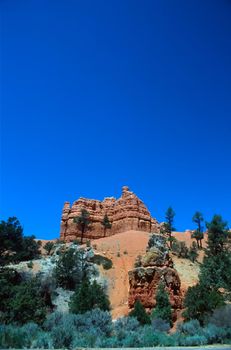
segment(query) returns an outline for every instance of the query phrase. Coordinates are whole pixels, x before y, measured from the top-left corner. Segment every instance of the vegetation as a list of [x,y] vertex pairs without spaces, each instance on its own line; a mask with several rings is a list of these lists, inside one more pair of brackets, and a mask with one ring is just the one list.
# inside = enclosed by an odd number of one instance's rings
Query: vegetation
[[173,207],[169,207],[166,212],[165,215],[166,222],[164,223],[164,227],[163,229],[165,234],[167,234],[168,238],[169,243],[170,241],[170,248],[172,248],[173,239],[172,236],[172,231],[175,231],[175,229],[173,225],[174,223],[175,212],[174,211],[172,208]]
[[193,233],[191,237],[196,239],[198,249],[201,248],[202,248],[202,240],[204,237],[203,229],[202,224],[202,223],[204,220],[203,216],[198,210],[194,215],[192,219],[192,220],[195,224],[196,222],[197,228]]
[[98,308],[102,310],[107,311],[110,309],[110,303],[108,297],[105,292],[102,286],[100,285],[95,281],[91,282],[87,279],[86,278],[76,290],[71,299],[70,304],[70,308],[71,312],[78,314],[79,313],[84,313],[93,309]]
[[44,248],[46,251],[49,256],[54,246],[54,242],[48,241],[44,246]]
[[228,237],[227,230],[227,224],[220,215],[215,215],[210,223],[207,223],[208,233],[208,240],[207,247],[203,263],[201,266],[201,270],[199,278],[199,283],[195,286],[188,289],[184,302],[186,309],[184,315],[188,320],[193,319],[197,319],[201,324],[205,324],[205,323],[214,310],[218,308],[224,304],[224,297],[220,292],[219,288],[225,288],[229,293],[231,290],[231,255],[226,246]]
[[188,254],[188,258],[194,263],[196,260],[198,256],[198,253],[197,244],[193,241],[191,246],[190,247]]
[[81,245],[83,242],[84,234],[90,226],[90,216],[89,212],[85,209],[82,209],[81,212],[81,214],[73,219],[74,223],[76,223],[78,228],[81,232]]
[[106,234],[107,229],[111,229],[112,225],[111,222],[110,222],[108,217],[106,213],[102,221],[103,222],[101,222],[104,227],[104,236],[105,238]]
[[169,324],[172,325],[172,318],[171,305],[169,300],[169,296],[165,288],[163,283],[160,283],[157,290],[156,297],[156,306],[154,310],[152,311],[151,318],[154,319],[160,319],[165,321]]
[[[0,257],[2,265],[0,271],[0,348],[25,348],[68,349],[96,347],[107,348],[173,346],[200,346],[217,343],[231,343],[231,306],[225,303],[225,299],[231,291],[231,260],[227,227],[221,216],[215,215],[210,223],[207,223],[208,235],[208,243],[199,278],[199,282],[196,286],[189,288],[185,298],[185,322],[179,324],[176,331],[169,333],[171,318],[171,308],[168,295],[163,284],[159,285],[156,296],[157,304],[150,317],[146,312],[140,301],[136,302],[133,310],[128,317],[124,317],[113,322],[109,313],[110,305],[105,289],[95,281],[90,280],[91,275],[86,253],[83,249],[62,247],[54,272],[57,285],[74,291],[70,301],[70,313],[53,312],[52,297],[52,288],[47,280],[39,276],[32,278],[31,273],[21,274],[14,269],[4,266],[8,262],[17,262],[35,252],[34,239],[23,241],[22,228],[15,217],[0,223]],[[197,251],[197,245],[195,241],[187,252],[188,258],[195,262]],[[149,239],[149,248],[159,242],[161,250],[161,242],[156,236]],[[186,255],[185,245],[179,245],[179,252],[181,256]],[[111,264],[101,256],[98,264]],[[141,256],[136,262],[138,267],[141,262]],[[33,263],[30,258],[28,264]],[[20,252],[19,247],[25,250]]]
[[107,270],[111,269],[113,265],[112,260],[108,258],[98,254],[96,255],[94,255],[90,260],[91,262],[96,264],[98,265],[102,265],[105,270]]
[[142,304],[138,299],[135,303],[134,308],[130,313],[129,316],[132,317],[136,317],[140,324],[144,325],[146,324],[150,324],[151,322],[149,315],[146,313],[145,309]]
[[54,276],[58,286],[62,287],[66,289],[73,290],[88,276],[88,263],[84,256],[84,250],[82,249],[77,250],[73,248],[70,248],[60,255],[60,257],[56,265],[54,272]]
[[16,217],[11,217],[6,221],[1,220],[0,225],[0,264],[5,265],[11,263],[17,263],[21,261],[26,261],[34,259],[39,258],[40,254],[40,249],[41,242],[36,242],[34,236],[30,236],[24,237],[23,234],[23,229],[19,221]]

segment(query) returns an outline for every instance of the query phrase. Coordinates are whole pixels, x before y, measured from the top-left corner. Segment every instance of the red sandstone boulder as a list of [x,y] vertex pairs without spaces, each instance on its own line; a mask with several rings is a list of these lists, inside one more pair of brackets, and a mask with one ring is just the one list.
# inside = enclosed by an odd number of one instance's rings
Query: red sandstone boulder
[[114,234],[131,230],[135,230],[149,232],[159,232],[160,228],[157,220],[151,217],[150,213],[143,203],[133,192],[129,191],[128,187],[124,186],[122,189],[122,196],[117,200],[112,197],[106,198],[102,201],[83,198],[79,198],[71,207],[69,202],[65,202],[62,214],[60,238],[65,241],[71,241],[77,238],[81,237],[81,233],[77,226],[73,221],[75,217],[80,215],[82,209],[86,209],[90,215],[91,226],[84,234],[84,239],[94,239],[103,237],[105,233],[102,221],[105,215],[107,215],[112,225],[111,228],[106,230],[106,236],[114,235]]
[[150,309],[154,308],[156,304],[156,294],[159,283],[163,282],[169,294],[171,305],[174,310],[182,308],[182,301],[181,284],[179,276],[177,272],[173,267],[173,263],[171,258],[168,253],[168,249],[163,236],[157,235],[153,235],[152,246],[148,250],[145,256],[139,259],[139,267],[134,268],[132,271],[129,271],[129,286],[130,286],[128,302],[129,307],[133,309],[136,300],[140,300],[144,307]]

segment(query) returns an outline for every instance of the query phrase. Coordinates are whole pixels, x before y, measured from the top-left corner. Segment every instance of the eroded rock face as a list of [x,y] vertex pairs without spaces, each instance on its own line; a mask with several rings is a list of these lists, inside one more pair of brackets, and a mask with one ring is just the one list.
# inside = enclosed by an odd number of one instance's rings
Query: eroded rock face
[[156,294],[158,286],[160,282],[164,283],[169,294],[171,305],[173,309],[180,309],[182,306],[181,282],[178,273],[173,267],[173,263],[171,258],[169,255],[166,243],[163,237],[159,235],[152,235],[152,241],[145,256],[140,260],[139,267],[134,268],[133,270],[129,272],[129,284],[130,286],[128,302],[130,308],[133,308],[136,300],[140,300],[144,307],[150,309],[154,308],[156,304]]
[[[143,203],[134,193],[130,191],[128,187],[124,186],[122,189],[122,196],[117,200],[112,197],[106,198],[102,201],[83,198],[79,198],[71,207],[69,202],[66,202],[63,209],[61,223],[61,229],[60,238],[65,241],[70,241],[81,237],[81,231],[73,221],[74,218],[80,215],[82,209],[85,209],[89,212],[91,225],[84,234],[84,239],[94,239],[112,235],[130,230],[135,230],[149,232],[159,232],[160,227],[156,219],[152,218],[148,210]],[[106,213],[112,226],[105,231],[102,222]]]

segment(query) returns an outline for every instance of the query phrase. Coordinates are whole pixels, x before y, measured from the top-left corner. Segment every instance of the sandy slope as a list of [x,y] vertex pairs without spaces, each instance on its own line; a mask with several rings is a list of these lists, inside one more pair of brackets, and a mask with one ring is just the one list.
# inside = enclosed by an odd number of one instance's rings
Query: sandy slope
[[[113,268],[107,271],[102,268],[101,271],[103,275],[108,279],[109,285],[109,294],[112,307],[112,316],[115,318],[127,314],[129,310],[127,305],[129,285],[128,278],[128,271],[133,268],[136,257],[145,253],[150,234],[145,232],[135,231],[129,231],[109,237],[107,237],[92,241],[92,246],[96,248],[96,252],[109,258],[113,261]],[[198,281],[199,263],[192,264],[188,259],[180,259],[173,255],[174,265],[178,272],[182,283],[182,288],[184,292],[188,287],[195,284]],[[191,236],[189,232],[176,232],[173,234],[178,240],[185,241],[188,246],[190,246],[192,242]]]
[[128,305],[127,305],[129,285],[128,280],[128,271],[133,268],[136,257],[140,254],[144,254],[150,234],[145,232],[129,231],[120,234],[92,241],[92,246],[95,247],[97,252],[111,259],[113,263],[113,268],[108,271],[101,269],[103,275],[108,278],[109,284],[109,292],[112,309],[112,313],[113,319],[128,313]]

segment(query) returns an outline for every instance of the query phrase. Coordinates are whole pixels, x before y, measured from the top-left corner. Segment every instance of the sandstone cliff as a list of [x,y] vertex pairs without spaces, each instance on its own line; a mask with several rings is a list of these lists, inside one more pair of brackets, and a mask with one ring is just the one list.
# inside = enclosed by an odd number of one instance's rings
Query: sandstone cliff
[[[77,238],[81,237],[81,231],[73,221],[74,218],[80,215],[82,209],[86,209],[90,215],[90,220],[91,224],[89,229],[84,234],[84,239],[94,239],[104,237],[104,235],[109,236],[130,230],[133,230],[149,232],[159,232],[160,228],[157,220],[151,217],[150,213],[144,204],[134,193],[130,191],[128,187],[124,186],[122,189],[122,195],[117,201],[114,197],[105,198],[103,201],[80,198],[70,206],[70,202],[66,202],[63,209],[61,223],[61,229],[60,238],[65,241],[72,241]],[[107,215],[112,226],[105,231],[102,222],[105,215]]]

